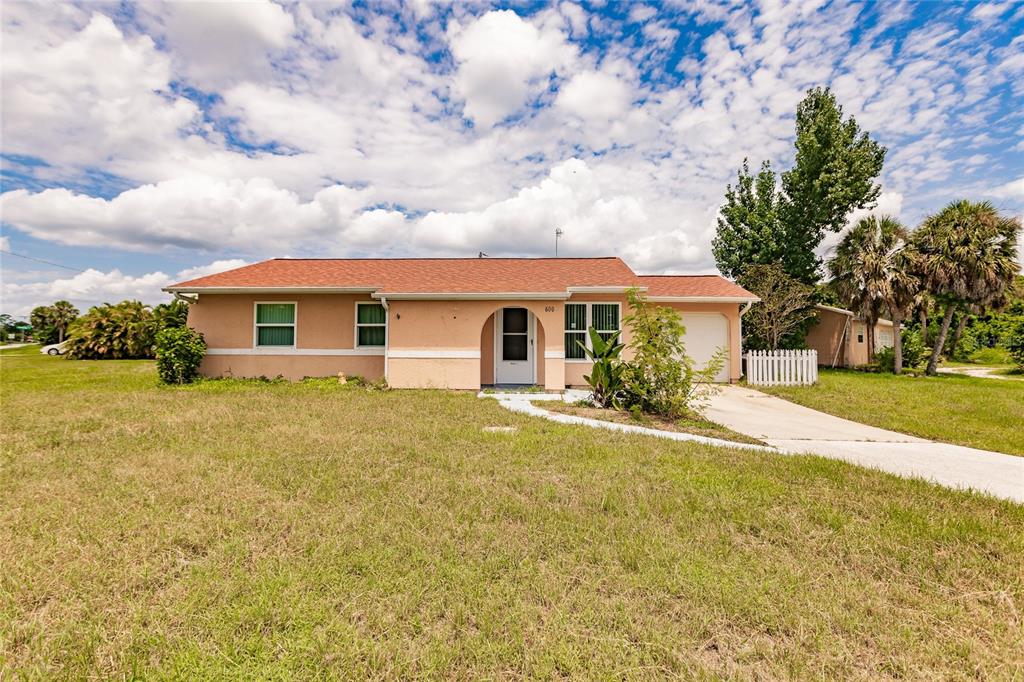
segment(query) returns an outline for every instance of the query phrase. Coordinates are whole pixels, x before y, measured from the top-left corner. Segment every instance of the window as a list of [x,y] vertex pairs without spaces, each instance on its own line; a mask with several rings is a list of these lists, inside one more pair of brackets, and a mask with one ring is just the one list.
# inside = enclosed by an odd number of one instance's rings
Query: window
[[387,314],[382,304],[375,303],[356,303],[356,347],[384,347],[386,342],[386,330]]
[[601,338],[607,341],[613,334],[619,330],[619,308],[618,304],[592,304],[591,326],[595,328]]
[[296,303],[257,303],[255,318],[255,339],[257,347],[295,347],[295,333]]
[[591,326],[605,341],[620,330],[620,303],[566,303],[565,308],[565,327],[564,331],[565,341],[565,358],[569,360],[582,360],[587,358],[582,345],[590,349],[591,345],[587,331]]
[[529,332],[528,311],[524,308],[505,308],[502,312],[503,316],[502,333],[502,361],[524,361],[528,359],[528,342]]
[[587,340],[586,328],[587,308],[586,304],[565,304],[565,359],[582,359],[586,357],[582,346],[586,346]]

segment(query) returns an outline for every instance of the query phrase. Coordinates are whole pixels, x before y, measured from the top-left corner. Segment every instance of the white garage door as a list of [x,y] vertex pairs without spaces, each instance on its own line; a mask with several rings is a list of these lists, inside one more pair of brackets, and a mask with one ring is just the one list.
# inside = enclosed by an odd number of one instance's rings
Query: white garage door
[[715,380],[722,382],[728,382],[729,378],[728,335],[728,323],[726,317],[717,313],[682,313],[682,322],[686,329],[684,339],[687,355],[695,361],[696,368],[701,369],[705,367],[707,363],[720,348],[724,348],[727,354],[723,365]]

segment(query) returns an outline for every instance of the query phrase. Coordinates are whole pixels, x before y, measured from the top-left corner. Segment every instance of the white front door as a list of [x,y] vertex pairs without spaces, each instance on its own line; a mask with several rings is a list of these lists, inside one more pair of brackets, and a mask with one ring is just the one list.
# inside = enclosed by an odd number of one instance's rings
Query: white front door
[[495,315],[495,384],[535,384],[534,367],[534,316],[525,308],[511,307],[498,310]]

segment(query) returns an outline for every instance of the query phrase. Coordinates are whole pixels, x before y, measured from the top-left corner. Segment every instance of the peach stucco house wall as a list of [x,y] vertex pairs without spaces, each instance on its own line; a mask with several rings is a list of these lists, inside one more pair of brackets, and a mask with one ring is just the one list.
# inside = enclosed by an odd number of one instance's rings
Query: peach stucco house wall
[[[438,388],[475,389],[495,383],[528,383],[553,391],[583,384],[591,364],[584,359],[567,358],[567,306],[576,306],[575,313],[614,315],[628,344],[626,289],[638,286],[653,301],[679,309],[688,328],[686,343],[695,353],[708,355],[720,346],[728,350],[728,360],[718,379],[735,382],[741,375],[740,349],[741,311],[756,298],[728,280],[709,276],[637,276],[618,258],[590,259],[375,259],[273,260],[167,287],[170,291],[190,301],[189,325],[203,333],[209,347],[200,371],[209,376],[302,378],[307,376],[358,375],[371,379],[385,378],[393,388]],[[359,308],[378,330],[359,335]],[[277,327],[264,339],[260,326]],[[277,345],[262,345],[272,337]]]
[[[819,365],[834,367],[852,367],[868,364],[867,323],[851,311],[818,304],[815,310],[817,321],[808,331],[805,341],[808,347],[817,351]],[[876,349],[893,346],[893,325],[891,321],[881,318],[876,325],[875,334]]]

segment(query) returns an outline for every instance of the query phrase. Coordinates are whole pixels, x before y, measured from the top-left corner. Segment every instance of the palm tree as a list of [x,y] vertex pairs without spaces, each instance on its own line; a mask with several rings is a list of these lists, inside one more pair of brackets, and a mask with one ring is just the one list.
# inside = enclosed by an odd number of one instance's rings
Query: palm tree
[[945,308],[944,314],[926,371],[933,376],[937,371],[938,361],[946,340],[954,313],[959,308],[1000,305],[1019,268],[1016,261],[1017,238],[1021,227],[1020,219],[1002,217],[991,203],[960,200],[949,204],[938,213],[928,217],[914,235],[915,249],[920,255],[920,274],[927,288]]
[[[866,321],[868,328],[868,358],[873,358],[875,351],[875,328],[882,311],[894,301],[893,281],[896,274],[902,272],[905,266],[898,257],[906,245],[908,237],[907,229],[896,219],[888,216],[879,217],[869,216],[858,221],[844,237],[836,249],[836,254],[827,264],[837,291],[846,304]],[[907,281],[902,284],[911,288],[911,282]]]
[[77,319],[79,312],[69,301],[61,300],[54,303],[50,308],[49,321],[58,332],[59,336],[58,342],[63,343],[68,326]]
[[903,244],[894,254],[889,285],[889,296],[887,303],[893,324],[893,340],[894,362],[893,373],[898,375],[903,372],[902,321],[912,314],[914,307],[920,303],[923,294],[921,280],[917,273],[919,256],[911,244],[907,243],[908,234],[904,229]]

